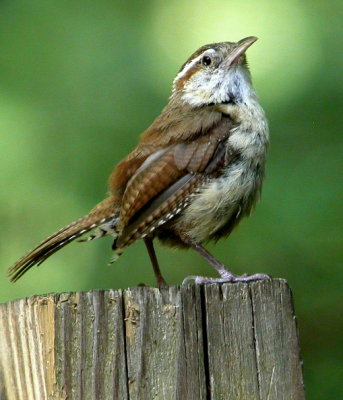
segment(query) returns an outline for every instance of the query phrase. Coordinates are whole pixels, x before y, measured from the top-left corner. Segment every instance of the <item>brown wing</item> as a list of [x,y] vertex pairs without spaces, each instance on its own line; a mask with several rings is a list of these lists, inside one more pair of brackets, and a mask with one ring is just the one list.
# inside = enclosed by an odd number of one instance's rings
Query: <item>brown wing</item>
[[109,179],[109,186],[110,192],[114,195],[122,195],[129,181],[136,172],[148,157],[159,149],[154,146],[137,146],[126,158],[119,163],[113,171]]
[[157,143],[163,147],[186,141],[195,140],[200,136],[206,134],[216,127],[225,124],[232,126],[232,120],[226,117],[214,107],[201,107],[197,109],[193,107],[177,102],[170,101],[160,115],[146,131],[141,136],[142,140],[145,144],[154,145]]
[[157,152],[148,157],[127,184],[122,200],[121,216],[120,217],[122,233],[117,239],[116,247],[124,247],[160,226],[181,211],[186,206],[189,196],[202,184],[213,175],[213,171],[218,169],[220,164],[224,165],[225,155],[225,140],[229,137],[231,124],[225,120],[210,131],[194,140],[173,145]]

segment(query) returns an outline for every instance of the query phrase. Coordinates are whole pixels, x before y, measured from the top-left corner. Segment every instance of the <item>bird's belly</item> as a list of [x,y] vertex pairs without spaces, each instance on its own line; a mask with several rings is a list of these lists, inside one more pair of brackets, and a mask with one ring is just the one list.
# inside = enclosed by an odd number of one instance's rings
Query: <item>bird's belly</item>
[[226,169],[221,177],[215,178],[204,186],[199,193],[193,195],[188,206],[175,223],[174,229],[178,232],[186,235],[197,242],[200,243],[208,240],[232,218],[240,218],[249,213],[258,196],[261,186],[262,178],[262,174],[258,168],[251,161],[245,160],[232,165]]

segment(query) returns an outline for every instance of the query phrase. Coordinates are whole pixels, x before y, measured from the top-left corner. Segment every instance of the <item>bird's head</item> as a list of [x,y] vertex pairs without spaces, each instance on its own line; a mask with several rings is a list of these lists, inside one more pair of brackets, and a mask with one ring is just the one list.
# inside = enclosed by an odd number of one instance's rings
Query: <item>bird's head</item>
[[217,105],[236,104],[244,103],[254,92],[251,83],[250,74],[247,65],[245,51],[258,39],[255,37],[248,37],[236,43],[230,42],[215,43],[203,46],[194,53],[182,66],[173,83],[173,90],[171,98],[176,98],[186,104],[193,107],[200,107]]

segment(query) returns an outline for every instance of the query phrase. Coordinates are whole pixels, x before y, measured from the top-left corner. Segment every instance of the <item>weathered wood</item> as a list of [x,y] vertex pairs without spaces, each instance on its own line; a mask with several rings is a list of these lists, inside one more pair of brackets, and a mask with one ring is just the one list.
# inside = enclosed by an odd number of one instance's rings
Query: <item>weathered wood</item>
[[296,324],[290,291],[285,281],[281,280],[274,280],[270,282],[254,282],[248,285],[242,284],[215,286],[209,285],[205,287],[205,297],[208,355],[211,399],[267,399],[284,400],[305,398],[302,377],[302,373]]
[[273,280],[246,284],[233,284],[175,287],[162,290],[144,287],[116,291],[112,290],[37,296],[0,305],[0,371],[2,400],[82,399],[159,400],[213,400],[226,399],[305,400],[296,325],[290,291],[284,280]]

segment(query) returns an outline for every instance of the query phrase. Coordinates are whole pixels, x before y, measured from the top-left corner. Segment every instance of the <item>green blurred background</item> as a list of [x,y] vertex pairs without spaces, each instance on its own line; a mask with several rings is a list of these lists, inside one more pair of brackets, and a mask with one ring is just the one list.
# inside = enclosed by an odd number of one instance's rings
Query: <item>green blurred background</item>
[[[194,50],[204,44],[216,41],[237,40],[254,34],[261,39],[247,52],[254,82],[270,122],[271,140],[266,179],[262,200],[252,218],[243,222],[230,239],[207,247],[236,272],[264,272],[276,277],[286,277],[293,290],[299,325],[308,399],[343,399],[342,287],[343,279],[342,256],[342,173],[343,169],[342,112],[343,99],[342,92],[342,1],[336,1],[203,1],[99,1],[3,0],[0,4],[0,216],[1,220],[0,243],[2,276],[0,284],[0,301],[44,293],[134,286],[141,282],[154,285],[152,270],[142,242],[134,244],[115,265],[109,266],[111,240],[105,239],[87,244],[73,244],[58,253],[39,268],[34,268],[16,284],[9,283],[5,271],[16,259],[48,234],[84,214],[105,195],[107,178],[114,165],[136,144],[138,136],[155,118],[167,101],[172,81],[179,67]],[[179,284],[187,274],[212,274],[211,269],[194,253],[157,248],[164,275],[170,284]]]

